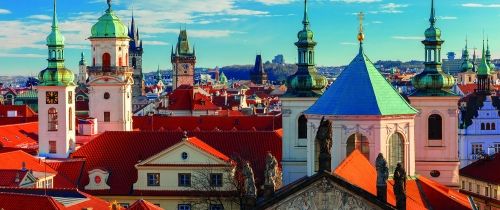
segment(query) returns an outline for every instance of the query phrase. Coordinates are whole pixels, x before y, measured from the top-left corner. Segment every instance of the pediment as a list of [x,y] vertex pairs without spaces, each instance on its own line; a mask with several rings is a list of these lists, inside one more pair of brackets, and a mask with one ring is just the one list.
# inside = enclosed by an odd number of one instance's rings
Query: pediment
[[95,78],[94,79],[88,82],[88,85],[102,84],[117,83],[122,83],[124,82],[120,79],[115,77],[109,76],[103,76]]
[[204,165],[202,164],[212,165],[216,164],[219,165],[224,165],[228,164],[228,163],[209,153],[197,147],[186,141],[183,141],[171,147],[166,149],[144,161],[140,162],[137,166],[151,166],[174,165]]

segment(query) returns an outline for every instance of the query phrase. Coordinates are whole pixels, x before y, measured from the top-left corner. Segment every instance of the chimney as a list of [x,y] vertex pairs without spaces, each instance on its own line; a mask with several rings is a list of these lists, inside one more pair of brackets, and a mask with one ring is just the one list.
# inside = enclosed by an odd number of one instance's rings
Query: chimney
[[15,182],[18,183],[20,182],[20,176],[19,172],[16,173]]
[[26,164],[23,160],[22,165],[21,171],[25,172],[26,170]]
[[377,182],[376,184],[377,188],[377,198],[378,198],[382,201],[387,202],[387,180],[389,175],[389,171],[387,166],[387,162],[381,153],[380,152],[376,159]]

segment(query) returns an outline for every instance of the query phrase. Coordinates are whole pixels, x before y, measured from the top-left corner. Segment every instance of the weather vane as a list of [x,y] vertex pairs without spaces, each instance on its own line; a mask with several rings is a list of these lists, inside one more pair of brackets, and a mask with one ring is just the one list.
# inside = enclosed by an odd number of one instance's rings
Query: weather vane
[[107,0],[108,8],[109,9],[111,9],[111,0]]
[[361,11],[358,15],[359,23],[359,27],[358,40],[359,42],[363,42],[364,38],[365,38],[364,36],[363,29],[364,13],[362,12]]

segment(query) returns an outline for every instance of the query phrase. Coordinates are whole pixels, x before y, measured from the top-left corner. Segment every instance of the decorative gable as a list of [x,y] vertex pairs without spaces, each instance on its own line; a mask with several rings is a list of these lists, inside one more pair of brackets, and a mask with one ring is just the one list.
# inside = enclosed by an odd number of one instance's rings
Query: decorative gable
[[109,176],[109,172],[102,169],[94,169],[90,171],[89,172],[89,184],[85,186],[85,190],[103,190],[110,189],[110,187],[107,183],[108,178]]

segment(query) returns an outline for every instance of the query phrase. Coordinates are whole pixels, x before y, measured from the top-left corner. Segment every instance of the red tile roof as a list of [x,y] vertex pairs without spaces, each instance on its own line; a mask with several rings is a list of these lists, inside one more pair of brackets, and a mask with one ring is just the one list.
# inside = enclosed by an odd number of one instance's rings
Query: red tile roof
[[29,154],[23,151],[17,150],[19,151],[8,152],[4,153],[0,153],[0,160],[2,160],[2,164],[0,164],[0,170],[22,170],[22,162],[25,162],[26,169],[35,171],[40,172],[45,172],[49,173],[56,174],[56,171],[49,166],[44,163],[44,161]]
[[496,153],[492,158],[488,159],[482,159],[478,160],[463,168],[459,172],[460,176],[463,176],[482,181],[493,184],[500,185],[500,153]]
[[139,200],[138,200],[132,204],[132,205],[127,208],[127,210],[164,210],[164,209],[157,206],[145,200],[141,200],[143,199]]
[[[78,189],[46,189],[24,188],[0,188],[0,208],[7,210],[29,210],[33,209],[40,210],[80,210],[86,208],[92,208],[98,210],[105,209],[109,209],[110,204],[102,199],[98,198],[77,190]],[[75,203],[63,203],[63,200],[67,201],[76,198]]]
[[[111,190],[88,191],[93,194],[104,195],[126,195],[133,194],[132,186],[137,180],[137,171],[135,166],[139,161],[144,160],[172,146],[180,141],[183,135],[182,132],[105,132],[72,154],[72,158],[85,156],[86,160],[78,188],[83,189],[89,182],[88,175],[88,171],[97,168],[103,168],[110,172],[110,176],[108,180],[107,184],[111,186]],[[256,175],[257,184],[262,182],[265,168],[265,157],[269,150],[281,163],[282,149],[281,135],[276,132],[191,132],[187,135],[197,137],[207,144],[229,157],[241,158],[250,161]]]
[[69,159],[67,160],[48,160],[46,163],[58,173],[54,178],[54,188],[78,188],[78,182],[80,179],[82,171],[85,161],[84,159]]
[[133,116],[133,127],[136,129],[146,131],[157,130],[168,131],[212,131],[216,130],[231,131],[235,130],[240,131],[250,131],[254,130],[261,131],[271,131],[283,128],[282,127],[282,122],[281,115],[277,115],[273,116],[198,116],[200,117],[192,116]]
[[[457,85],[460,90],[465,94],[463,95],[467,95],[473,93],[474,93],[477,87],[477,84],[472,84],[460,85],[461,84]],[[494,85],[492,90],[500,91],[500,85]]]
[[38,122],[31,122],[33,123],[28,123],[9,125],[4,125],[0,126],[0,143],[3,147],[24,148],[38,148]]
[[182,85],[174,90],[173,92],[169,94],[168,99],[169,103],[168,106],[168,110],[189,110],[193,111],[206,110],[219,110],[220,108],[212,103],[210,96],[205,95],[195,91],[194,87],[187,85]]
[[[27,170],[23,171],[19,170],[0,170],[0,186],[5,187],[19,187],[21,182],[27,174],[28,172]],[[16,178],[19,178],[19,181],[16,181]],[[1,209],[1,205],[0,207]]]
[[[407,192],[407,209],[428,209],[427,205],[434,209],[471,209],[470,204],[467,207],[467,197],[457,191],[452,190],[438,183],[432,181],[422,176],[418,176],[417,180],[413,179],[408,180],[406,188]],[[376,182],[377,172],[373,165],[371,165],[364,155],[357,150],[355,150],[335,169],[333,173],[343,178],[349,182],[369,192],[374,195],[376,195]],[[392,186],[393,186],[393,180],[388,180],[387,200],[388,204],[396,205],[396,200]],[[441,208],[443,205],[456,207],[454,208]],[[428,197],[434,197],[431,199]],[[437,197],[440,199],[435,199]]]

